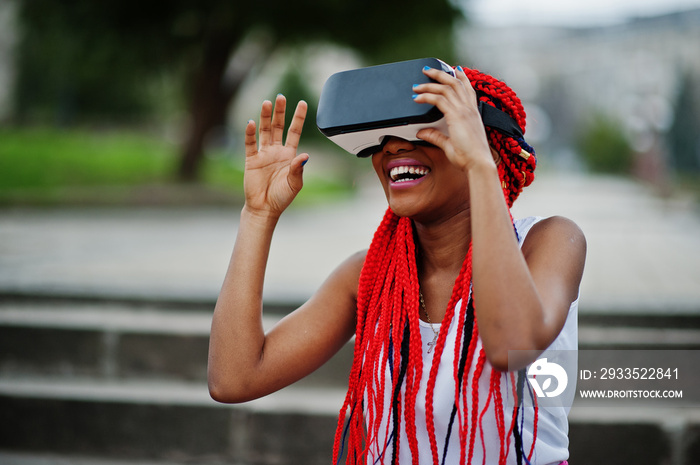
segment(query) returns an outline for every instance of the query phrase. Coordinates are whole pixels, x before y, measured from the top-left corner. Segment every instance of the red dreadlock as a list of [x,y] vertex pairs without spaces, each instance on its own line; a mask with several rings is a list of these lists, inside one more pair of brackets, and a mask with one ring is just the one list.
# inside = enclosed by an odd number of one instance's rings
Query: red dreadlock
[[[419,327],[419,286],[412,221],[408,218],[399,218],[389,208],[373,238],[359,281],[356,338],[348,391],[342,408],[334,446],[334,464],[338,463],[347,433],[347,464],[365,463],[371,445],[383,455],[390,448],[395,461],[399,445],[397,437],[403,422],[414,464],[418,464],[418,447],[415,406],[423,370],[422,344]],[[505,424],[501,385],[502,372],[492,371],[486,407],[479,413],[479,382],[486,358],[482,348],[477,354],[478,328],[471,299],[471,245],[456,281],[442,324],[447,329],[456,315],[455,308],[459,302],[458,322],[463,326],[463,338],[457,338],[454,351],[455,404],[462,462],[471,463],[477,429],[489,403],[493,401],[500,444],[500,463],[504,463],[510,444],[509,437],[514,428],[515,416],[507,429]],[[487,136],[490,144],[497,154],[498,171],[507,205],[511,207],[523,188],[533,181],[536,162],[534,150],[521,139],[515,139],[487,127]],[[518,97],[506,84],[478,71],[464,69],[480,100],[508,113],[525,131],[525,113]],[[433,399],[439,363],[445,347],[447,331],[441,331],[437,340],[426,391],[426,423],[434,465],[440,464],[434,420]],[[394,444],[377,444],[387,398],[392,399],[393,425],[387,422],[384,437]],[[380,375],[388,368],[391,376],[386,384]],[[467,402],[469,388],[472,399]],[[345,426],[346,412],[350,418]]]

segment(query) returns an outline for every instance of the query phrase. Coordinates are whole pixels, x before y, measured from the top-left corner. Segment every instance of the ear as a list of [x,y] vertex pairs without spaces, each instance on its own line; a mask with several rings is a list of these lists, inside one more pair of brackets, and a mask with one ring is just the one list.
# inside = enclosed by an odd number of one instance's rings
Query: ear
[[492,147],[490,147],[491,152],[496,165],[500,165],[501,161],[502,163],[502,158],[500,154],[497,150]]

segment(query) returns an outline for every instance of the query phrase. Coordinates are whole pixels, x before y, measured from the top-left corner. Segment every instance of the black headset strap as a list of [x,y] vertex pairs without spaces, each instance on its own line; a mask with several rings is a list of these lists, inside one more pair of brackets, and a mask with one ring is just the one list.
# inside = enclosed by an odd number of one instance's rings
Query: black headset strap
[[492,128],[514,138],[523,138],[523,131],[512,117],[503,111],[496,108],[483,101],[479,101],[478,108],[480,114],[484,125]]

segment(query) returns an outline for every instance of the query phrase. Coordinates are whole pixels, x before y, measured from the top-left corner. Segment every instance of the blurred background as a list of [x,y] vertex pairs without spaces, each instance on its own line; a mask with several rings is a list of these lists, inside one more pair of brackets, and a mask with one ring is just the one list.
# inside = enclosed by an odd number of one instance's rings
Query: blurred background
[[[336,265],[354,251],[367,247],[386,204],[368,165],[340,151],[315,129],[315,108],[323,83],[332,73],[350,68],[430,56],[485,71],[507,82],[523,100],[528,115],[527,140],[538,153],[537,181],[516,202],[514,216],[563,214],[575,220],[588,236],[589,252],[581,295],[580,342],[584,349],[698,350],[700,337],[700,0],[554,2],[501,0],[357,1],[238,2],[213,0],[157,2],[121,0],[55,2],[47,0],[0,0],[0,464],[230,463],[241,464],[328,463],[353,347],[346,347],[320,372],[268,398],[235,407],[214,404],[206,391],[206,357],[210,317],[233,243],[242,201],[243,129],[247,120],[257,118],[261,102],[281,92],[293,103],[303,98],[311,105],[301,148],[310,153],[304,189],[280,223],[267,270],[265,324],[270,325],[306,299]],[[575,405],[571,415],[571,463],[700,464],[700,410],[698,406],[601,409]]]

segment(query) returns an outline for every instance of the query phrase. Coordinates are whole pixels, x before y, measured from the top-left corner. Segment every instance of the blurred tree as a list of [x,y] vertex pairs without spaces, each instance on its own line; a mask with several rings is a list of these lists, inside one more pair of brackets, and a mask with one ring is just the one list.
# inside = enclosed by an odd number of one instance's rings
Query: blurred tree
[[674,121],[667,135],[674,169],[680,172],[693,173],[700,173],[700,97],[697,93],[698,80],[689,73],[685,73],[683,77],[674,107]]
[[578,136],[575,143],[577,150],[591,171],[600,173],[621,174],[628,174],[632,171],[633,157],[633,151],[625,135],[621,124],[609,116],[598,114],[593,117]]
[[287,110],[287,121],[291,117],[294,106],[299,100],[305,100],[308,105],[304,131],[304,142],[323,140],[325,138],[320,131],[312,130],[311,126],[315,125],[318,101],[316,96],[309,86],[304,74],[304,70],[297,65],[295,59],[295,63],[287,69],[280,82],[277,90],[284,95],[289,103]]
[[250,2],[223,0],[172,0],[168,2],[141,0],[74,0],[66,2],[47,0],[23,0],[19,18],[23,26],[18,97],[18,118],[28,117],[30,109],[53,109],[61,122],[69,122],[85,114],[133,114],[141,111],[149,79],[167,74],[183,79],[183,95],[189,116],[189,128],[182,145],[178,175],[183,180],[196,180],[207,134],[224,123],[228,108],[244,80],[261,66],[281,43],[286,46],[324,40],[357,49],[370,64],[427,56],[437,56],[453,60],[452,27],[461,14],[450,0],[435,0],[429,4],[415,0],[313,0]]

